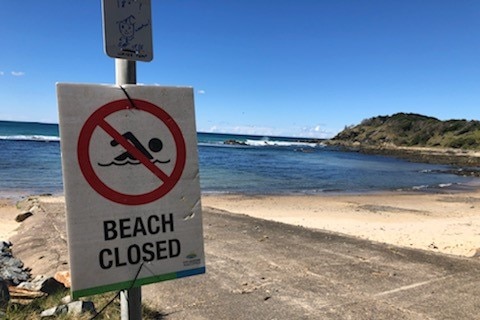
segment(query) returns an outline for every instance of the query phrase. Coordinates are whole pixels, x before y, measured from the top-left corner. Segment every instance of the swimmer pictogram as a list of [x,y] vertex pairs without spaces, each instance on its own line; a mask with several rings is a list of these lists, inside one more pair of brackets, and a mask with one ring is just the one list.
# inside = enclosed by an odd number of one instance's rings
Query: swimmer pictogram
[[[131,130],[123,133],[109,123],[106,118],[120,116],[122,111],[130,109],[131,101],[123,99],[111,102],[101,107],[88,118],[81,130],[77,147],[78,164],[86,180],[94,190],[104,197],[116,203],[127,205],[140,205],[150,203],[163,197],[170,192],[181,178],[186,162],[186,150],[185,141],[179,126],[169,114],[161,108],[146,101],[133,99],[137,112],[145,112],[149,117],[153,117],[165,125],[174,142],[174,154],[170,157],[167,152],[163,153],[164,148],[162,139],[151,134],[146,147]],[[123,184],[117,185],[105,180],[98,170],[111,166],[120,166],[119,170],[116,174],[121,176],[123,174],[124,179],[128,180],[129,171],[121,168],[127,165],[142,165],[158,183],[158,187],[154,187],[148,191],[136,194],[121,191]],[[92,162],[92,153],[96,152],[90,149],[93,133],[98,130],[102,131],[110,137],[109,143],[111,147],[120,147],[124,149],[120,154],[116,156],[109,162]],[[162,168],[162,164],[169,164],[174,158],[173,169],[166,170]]]
[[[132,143],[135,147],[137,149],[154,164],[165,164],[170,163],[171,159],[164,160],[156,159],[147,149],[137,138],[132,132],[129,131],[121,135],[125,138]],[[139,160],[129,152],[126,151],[114,158],[113,162],[105,163],[97,163],[99,166],[106,167],[114,165],[118,166],[131,165],[139,165],[143,163]],[[148,148],[151,152],[155,153],[159,153],[163,148],[163,144],[160,138],[151,138],[148,143]],[[114,139],[109,142],[112,147],[120,146],[120,143]]]

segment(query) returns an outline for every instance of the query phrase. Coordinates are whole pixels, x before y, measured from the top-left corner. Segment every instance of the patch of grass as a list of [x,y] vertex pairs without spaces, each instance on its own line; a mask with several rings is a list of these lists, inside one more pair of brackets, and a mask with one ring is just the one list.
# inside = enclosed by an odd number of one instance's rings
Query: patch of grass
[[[70,293],[67,289],[50,296],[34,299],[30,304],[26,305],[11,302],[8,307],[6,320],[31,320],[46,319],[39,317],[42,311],[64,304],[60,300]],[[100,320],[113,319],[121,319],[120,308],[120,299],[115,297],[117,293],[106,293],[80,299],[86,301],[88,300],[93,302],[97,311],[99,311],[113,299],[113,302],[100,314],[95,318]],[[142,307],[142,319],[151,320],[155,320],[164,319],[164,315],[144,305]],[[81,316],[61,315],[54,319],[69,320],[67,319],[84,320],[91,319],[94,315],[87,313]]]
[[25,304],[10,302],[6,312],[8,320],[29,320],[40,319],[40,314],[42,311],[54,306],[61,304],[60,299],[64,296],[68,294],[68,291],[61,291],[54,295],[46,296],[48,297],[37,298],[33,300],[29,303]]

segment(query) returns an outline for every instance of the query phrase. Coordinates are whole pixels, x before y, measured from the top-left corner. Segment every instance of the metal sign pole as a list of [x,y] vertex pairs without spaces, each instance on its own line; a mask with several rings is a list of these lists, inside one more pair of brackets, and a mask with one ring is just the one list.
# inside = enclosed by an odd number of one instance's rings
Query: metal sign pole
[[133,289],[125,290],[121,291],[120,295],[121,305],[121,320],[142,320],[141,293],[141,287],[131,288]]
[[137,83],[136,78],[136,63],[137,62],[128,60],[115,58],[115,81],[117,85],[130,84],[135,84]]
[[[142,320],[141,291],[141,286],[127,290],[123,290],[120,294],[121,306],[121,320]],[[130,84],[136,84],[136,62],[128,60],[115,58],[115,81],[117,85]]]

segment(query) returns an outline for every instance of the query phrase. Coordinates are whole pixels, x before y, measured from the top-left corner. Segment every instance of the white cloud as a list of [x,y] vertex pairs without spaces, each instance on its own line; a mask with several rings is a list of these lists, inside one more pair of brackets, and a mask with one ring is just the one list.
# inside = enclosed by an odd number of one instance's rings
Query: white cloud
[[304,127],[299,130],[300,132],[300,136],[308,138],[332,138],[336,133],[331,131],[331,130],[326,129],[322,129],[323,125],[314,125],[316,126],[308,127]]
[[317,125],[310,127],[290,127],[280,128],[264,126],[220,124],[216,124],[205,128],[199,128],[199,132],[223,133],[251,135],[268,136],[281,136],[290,137],[313,138],[325,139],[332,138],[337,133],[330,130],[323,129],[323,126]]
[[25,74],[25,72],[19,71],[13,71],[12,70],[11,75],[16,76],[24,76]]
[[4,72],[2,71],[0,71],[0,76],[3,76],[4,74]]
[[[249,135],[253,135],[276,136],[280,135],[280,131],[274,129],[269,127],[265,127],[241,125],[222,125],[218,124],[212,126],[205,130],[206,132],[219,133],[242,134]],[[198,131],[204,131],[203,129]]]
[[197,93],[200,94],[205,94],[206,93],[205,90],[198,90]]

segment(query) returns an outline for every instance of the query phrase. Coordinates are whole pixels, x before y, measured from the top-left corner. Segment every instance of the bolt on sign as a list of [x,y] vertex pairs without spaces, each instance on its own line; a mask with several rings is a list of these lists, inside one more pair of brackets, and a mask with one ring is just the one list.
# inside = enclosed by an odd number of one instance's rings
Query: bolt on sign
[[70,84],[57,84],[63,175],[67,214],[67,228],[72,284],[72,294],[74,298],[110,291],[122,290],[156,282],[205,273],[198,160],[192,88],[125,85],[121,87],[117,86]]

